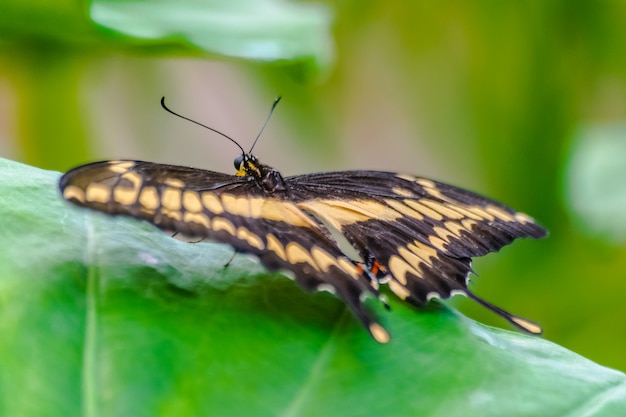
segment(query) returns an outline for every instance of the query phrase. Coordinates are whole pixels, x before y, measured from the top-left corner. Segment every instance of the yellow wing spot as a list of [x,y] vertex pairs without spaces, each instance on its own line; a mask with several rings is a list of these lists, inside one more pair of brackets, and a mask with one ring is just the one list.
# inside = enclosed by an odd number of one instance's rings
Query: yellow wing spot
[[415,197],[415,195],[411,190],[399,187],[394,187],[393,189],[392,187],[392,192],[400,196],[405,197]]
[[326,220],[334,227],[339,230],[344,226],[373,219],[391,221],[395,220],[401,216],[396,211],[390,210],[383,204],[375,201],[361,200],[341,200],[330,199],[326,200],[312,200],[300,203],[297,206],[312,213],[317,217]]
[[411,175],[403,174],[396,174],[396,177],[410,182],[415,182],[419,179],[416,177]]
[[324,250],[316,246],[311,249],[311,254],[323,272],[328,272],[331,266],[337,266],[337,260],[329,254]]
[[461,231],[465,230],[465,228],[460,224],[456,222],[452,221],[448,221],[444,223],[444,225],[451,233],[457,237],[461,237]]
[[202,212],[203,206],[200,197],[197,192],[188,190],[183,192],[183,205],[186,211],[196,213]]
[[378,342],[382,344],[387,344],[390,340],[390,336],[389,334],[383,327],[376,323],[371,323],[369,326],[369,330],[374,339]]
[[449,201],[449,199],[443,195],[441,193],[437,186],[433,181],[426,179],[417,179],[416,182],[420,185],[424,187],[424,191],[431,196],[444,201]]
[[473,220],[469,219],[463,219],[461,223],[463,227],[467,230],[471,232],[472,228],[477,222]]
[[411,273],[417,277],[421,277],[421,274],[417,270],[407,263],[404,259],[396,255],[394,255],[389,258],[388,266],[394,278],[401,282],[406,282],[406,274]]
[[211,205],[222,208],[231,214],[250,218],[271,220],[284,222],[294,226],[299,226],[317,228],[316,224],[293,204],[285,201],[270,198],[248,197],[236,197],[230,194],[225,194],[221,196],[221,203],[216,199]]
[[285,222],[293,226],[306,227],[314,229],[318,229],[318,225],[314,222],[294,204],[282,200],[257,198],[252,198],[250,206],[250,215],[255,218]]
[[107,203],[110,199],[111,195],[111,191],[110,187],[97,183],[92,183],[87,186],[86,192],[86,200],[89,202],[103,203]]
[[[121,178],[119,179],[128,181],[132,183],[132,188],[139,188],[143,181],[141,175],[135,172],[130,171],[124,173],[119,177]],[[126,187],[124,188],[128,188],[130,187]]]
[[224,212],[224,208],[222,206],[221,202],[215,194],[211,192],[203,192],[201,198],[204,208],[214,214],[220,214]]
[[534,219],[531,217],[523,213],[516,213],[514,217],[515,217],[515,220],[519,222],[524,224],[527,223],[534,223]]
[[[415,268],[415,270],[419,272],[419,264],[423,262],[421,258],[411,251],[404,247],[398,248],[398,253],[407,263]],[[405,276],[399,276],[395,278],[402,284],[406,286],[407,281]]]
[[85,201],[85,195],[84,191],[80,188],[72,185],[68,185],[63,191],[63,195],[66,200],[74,199],[82,203],[86,202]]
[[237,197],[231,194],[222,194],[221,199],[222,205],[227,212],[231,214],[246,217],[250,217],[250,199],[246,197]]
[[161,204],[165,209],[175,211],[179,211],[181,208],[181,203],[182,193],[180,189],[176,188],[166,188],[162,191],[161,200]]
[[271,234],[267,234],[266,237],[267,245],[267,249],[275,254],[284,261],[288,261],[287,256],[283,247],[279,240],[275,236]]
[[116,173],[123,173],[127,171],[135,165],[135,163],[131,161],[126,161],[122,162],[118,161],[109,161],[109,165],[108,169],[113,172]]
[[337,260],[337,264],[341,270],[345,272],[350,275],[353,279],[358,281],[361,276],[356,266],[351,262],[344,258],[338,258]]
[[125,183],[122,180],[113,190],[113,194],[114,200],[120,204],[125,205],[131,205],[136,203],[139,193],[142,182],[142,179],[140,175],[134,172],[127,172],[120,176],[120,179],[131,183],[129,188],[121,185]]
[[436,184],[432,181],[424,178],[421,178],[414,181],[418,183],[418,184],[426,188],[436,188]]
[[444,252],[447,251],[445,244],[449,242],[447,242],[440,238],[435,236],[429,236],[429,241],[431,245],[440,250]]
[[493,215],[497,218],[504,221],[509,222],[515,222],[515,219],[513,214],[507,212],[499,207],[493,205],[489,205],[486,207],[486,211]]
[[334,229],[341,230],[342,226],[348,224],[349,224],[366,219],[362,214],[347,210],[344,208],[337,207],[334,203],[328,204],[327,200],[313,200],[300,203],[297,204],[297,207],[312,213],[317,217],[326,220]]
[[253,233],[245,227],[239,227],[237,230],[236,237],[241,240],[245,241],[251,246],[256,248],[260,250],[264,250],[265,246],[261,238],[257,235]]
[[407,248],[425,262],[427,265],[432,266],[431,258],[437,258],[437,251],[416,240],[414,242],[408,245],[407,244]]
[[201,213],[193,213],[188,211],[184,213],[183,219],[185,223],[195,223],[203,226],[208,229],[210,229],[210,219],[205,215]]
[[141,191],[139,198],[139,203],[145,208],[149,210],[154,210],[159,207],[160,203],[157,191],[155,187],[151,186],[145,186]]
[[291,242],[286,245],[285,249],[287,257],[289,262],[293,264],[304,263],[308,264],[314,268],[319,271],[319,267],[308,251],[303,247],[299,244],[295,242]]
[[113,191],[113,197],[116,202],[122,205],[131,205],[135,203],[137,199],[139,192],[138,188],[129,189],[129,188],[116,187]]
[[403,202],[390,199],[384,201],[392,208],[402,214],[418,220],[423,220],[424,216],[420,213],[406,206]]
[[311,206],[316,206],[316,213],[321,217],[328,220],[336,229],[340,230],[343,226],[369,220],[373,216],[369,216],[361,211],[359,211],[357,207],[349,207],[353,202],[346,202],[327,200],[308,203],[306,204],[310,210]]
[[401,299],[404,300],[410,296],[410,291],[403,285],[394,279],[390,279],[388,283],[389,288]]
[[465,217],[476,220],[482,220],[482,217],[466,209],[465,208],[455,204],[449,203],[450,204],[446,204],[446,207],[461,214]]
[[446,228],[437,226],[433,229],[437,236],[446,242],[449,243],[450,240],[449,237],[455,237],[455,234]]
[[161,214],[170,218],[178,221],[182,221],[182,215],[181,211],[168,209],[163,207],[161,210]]
[[230,234],[231,235],[235,236],[236,235],[236,231],[235,227],[232,222],[227,219],[221,217],[217,217],[212,220],[212,227],[214,231],[218,231],[223,230]]
[[[415,245],[410,244],[405,248],[400,248],[398,252],[404,259],[408,261],[412,260],[414,262],[416,269],[422,272],[420,264],[421,262],[430,266],[431,265],[430,258],[422,253],[418,250],[417,250]],[[399,280],[401,283],[406,284],[405,280]],[[417,261],[413,258],[415,257],[418,258]],[[407,249],[410,251],[408,253]]]
[[419,202],[436,211],[444,216],[448,218],[455,219],[459,219],[465,217],[457,211],[455,211],[449,208],[444,204],[431,200],[427,199],[423,199]]
[[248,198],[249,206],[249,216],[252,218],[264,218],[270,220],[277,220],[281,218],[280,211],[281,207],[280,202],[275,199],[267,198],[251,197]]
[[165,178],[163,182],[167,185],[176,188],[182,188],[186,186],[185,182],[179,179],[175,178]]
[[391,211],[383,204],[376,201],[362,200],[345,201],[345,205],[341,204],[346,210],[355,210],[361,213],[369,219],[372,218],[381,219],[389,221],[393,221],[400,217],[402,217]]
[[439,221],[443,219],[443,216],[439,213],[426,206],[420,202],[411,200],[404,200],[405,204],[414,209],[418,211],[425,216],[433,219]]
[[442,194],[438,188],[425,188],[425,191],[431,196],[439,200],[446,201],[446,202],[451,200],[450,199]]
[[483,207],[475,206],[470,206],[466,208],[468,210],[475,214],[483,219],[490,220],[494,220],[494,216],[489,213],[482,208]]

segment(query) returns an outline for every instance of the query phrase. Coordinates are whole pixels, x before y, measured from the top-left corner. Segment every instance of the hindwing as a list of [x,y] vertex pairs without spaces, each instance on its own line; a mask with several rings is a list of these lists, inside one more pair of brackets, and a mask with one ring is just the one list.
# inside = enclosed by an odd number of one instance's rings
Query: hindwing
[[299,206],[326,220],[339,230],[358,251],[363,259],[374,258],[387,269],[390,287],[399,297],[420,305],[434,297],[447,298],[455,291],[467,293],[467,281],[471,268],[471,258],[495,251],[521,237],[543,238],[546,232],[529,217],[501,204],[463,189],[419,177],[385,172],[367,171],[348,171],[305,175],[286,179]]

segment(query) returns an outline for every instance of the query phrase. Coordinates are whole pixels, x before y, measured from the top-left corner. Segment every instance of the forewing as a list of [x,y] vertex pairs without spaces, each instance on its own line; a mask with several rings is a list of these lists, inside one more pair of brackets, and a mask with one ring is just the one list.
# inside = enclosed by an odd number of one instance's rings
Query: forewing
[[231,245],[238,251],[255,254],[269,270],[283,269],[292,272],[299,284],[308,290],[324,289],[333,292],[347,304],[378,342],[388,342],[389,334],[368,315],[361,305],[362,294],[368,293],[378,297],[378,291],[363,270],[343,254],[322,224],[304,212],[288,199],[267,194],[250,179],[191,168],[137,161],[105,161],[79,167],[65,174],[60,181],[61,192],[66,199],[78,205],[113,215],[125,215],[146,220],[163,229],[194,237],[206,238]]
[[433,297],[448,298],[454,291],[467,292],[467,277],[471,271],[470,258],[498,250],[520,236],[538,238],[545,235],[545,230],[536,224],[533,219],[502,204],[460,188],[422,178],[392,173],[371,171],[348,171],[305,175],[286,179],[297,205],[339,230],[360,253],[364,261],[375,259],[389,276],[389,286],[399,297],[421,305]]

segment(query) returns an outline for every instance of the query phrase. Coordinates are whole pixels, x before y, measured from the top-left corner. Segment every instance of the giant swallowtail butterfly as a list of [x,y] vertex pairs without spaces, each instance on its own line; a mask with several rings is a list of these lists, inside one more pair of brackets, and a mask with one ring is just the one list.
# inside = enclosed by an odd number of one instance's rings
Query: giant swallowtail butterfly
[[[237,144],[242,152],[235,160],[236,175],[231,175],[194,168],[131,160],[102,161],[80,166],[66,173],[60,180],[60,189],[64,198],[77,205],[112,215],[123,215],[145,220],[162,229],[193,237],[212,240],[230,245],[237,251],[256,255],[268,270],[289,270],[305,290],[329,290],[346,303],[377,342],[387,343],[391,336],[361,304],[364,295],[380,298],[379,284],[385,284],[401,299],[420,307],[433,298],[445,299],[456,294],[466,295],[526,332],[540,335],[541,327],[533,322],[510,313],[480,298],[468,289],[471,258],[496,251],[520,237],[541,238],[547,233],[533,219],[504,205],[466,190],[424,178],[399,173],[372,171],[338,171],[284,177],[276,169],[264,164]],[[360,258],[350,258],[336,241],[337,231],[355,248]]]

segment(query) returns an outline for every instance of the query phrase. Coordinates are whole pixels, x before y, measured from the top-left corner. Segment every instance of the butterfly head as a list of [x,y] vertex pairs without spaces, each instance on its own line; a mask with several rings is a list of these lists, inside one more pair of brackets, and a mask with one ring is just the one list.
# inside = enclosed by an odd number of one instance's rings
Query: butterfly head
[[199,125],[216,133],[231,141],[243,152],[235,158],[234,163],[236,171],[235,175],[239,177],[244,177],[252,179],[261,188],[268,193],[273,193],[277,191],[286,191],[287,187],[281,175],[278,171],[271,167],[260,163],[256,157],[251,153],[267,124],[273,111],[282,97],[276,98],[268,115],[262,127],[254,141],[249,151],[246,153],[241,145],[231,137],[215,129],[181,115],[169,109],[165,104],[165,97],[162,97],[161,102],[162,107],[171,114],[193,123]]
[[239,155],[234,159],[234,164],[236,171],[235,175],[239,177],[246,177],[251,178],[264,190],[269,193],[273,193],[277,191],[284,191],[287,189],[284,181],[279,171],[267,165],[260,163],[256,157],[248,153]]
[[250,154],[241,154],[236,157],[234,161],[234,166],[236,170],[235,176],[245,177],[249,177],[260,178],[262,175],[261,167],[262,169],[263,165],[259,163],[258,159],[254,156]]

